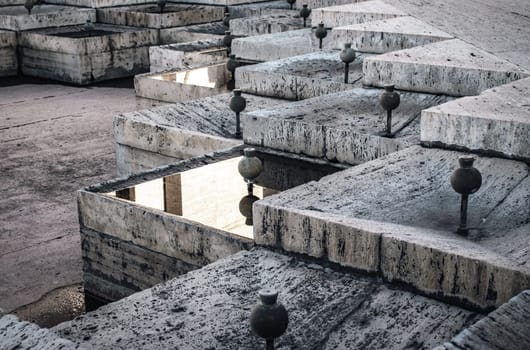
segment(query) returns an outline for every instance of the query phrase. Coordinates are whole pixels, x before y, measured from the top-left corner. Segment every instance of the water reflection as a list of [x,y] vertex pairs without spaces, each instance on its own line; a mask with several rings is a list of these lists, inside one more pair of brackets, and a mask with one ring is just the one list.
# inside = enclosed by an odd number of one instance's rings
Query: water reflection
[[160,178],[107,194],[122,199],[134,202],[140,205],[178,215],[205,225],[250,238],[253,237],[252,219],[249,215],[249,209],[255,200],[274,194],[275,190],[253,184],[252,196],[256,198],[249,198],[247,185],[238,172],[238,162],[243,157],[237,157]]

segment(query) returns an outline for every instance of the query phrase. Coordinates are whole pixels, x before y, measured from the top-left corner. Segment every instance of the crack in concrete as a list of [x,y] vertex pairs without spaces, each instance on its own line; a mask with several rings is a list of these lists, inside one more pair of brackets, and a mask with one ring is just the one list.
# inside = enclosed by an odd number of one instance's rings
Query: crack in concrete
[[52,241],[61,239],[65,237],[67,235],[62,235],[47,240],[41,241],[35,244],[27,246],[24,247],[19,249],[7,252],[0,254],[0,258],[4,257],[10,254],[16,253],[35,247],[40,245],[45,244]]
[[0,131],[12,129],[27,126],[41,123],[46,122],[53,121],[61,119],[70,118],[68,117],[75,118],[80,118],[84,116],[81,114],[79,115],[66,115],[52,118],[48,119],[44,119],[26,123],[5,127],[0,127]]

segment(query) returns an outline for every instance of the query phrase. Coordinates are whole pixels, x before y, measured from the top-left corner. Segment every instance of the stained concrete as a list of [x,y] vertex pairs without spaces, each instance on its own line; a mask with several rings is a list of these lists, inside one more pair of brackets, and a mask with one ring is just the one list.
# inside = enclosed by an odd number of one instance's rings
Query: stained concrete
[[389,83],[395,84],[396,88],[405,90],[423,92],[444,94],[458,96],[476,95],[487,89],[529,76],[530,72],[475,47],[458,39],[453,39],[367,58],[363,63],[364,84],[372,86],[382,86]]
[[221,40],[224,36],[226,28],[221,22],[212,22],[214,23],[209,23],[172,28],[169,28],[160,32],[160,42],[165,43],[182,43],[201,40]]
[[481,316],[468,311],[407,292],[389,288],[375,280],[337,271],[264,249],[257,249],[250,252],[241,252],[210,265],[103,307],[94,312],[54,327],[53,331],[78,345],[96,349],[105,349],[111,346],[116,349],[136,348],[141,349],[174,347],[189,349],[226,348],[255,349],[265,343],[249,330],[250,309],[257,301],[257,290],[271,286],[279,291],[279,301],[283,303],[289,312],[289,325],[286,333],[275,341],[276,349],[304,348],[335,349],[351,348],[378,349],[404,348],[412,344],[420,344],[427,349],[448,340],[461,329],[478,320]]
[[222,40],[218,39],[210,39],[212,40],[196,41],[167,45],[155,46],[149,47],[150,68],[150,72],[159,72],[180,69],[186,69],[195,68],[222,63],[227,61],[226,47],[222,44]]
[[245,143],[295,153],[351,164],[357,164],[374,159],[419,143],[419,118],[421,110],[448,101],[447,97],[423,94],[401,93],[401,105],[394,111],[392,121],[393,137],[383,137],[386,126],[386,112],[379,103],[379,97],[383,90],[358,88],[346,91],[313,98],[270,109],[263,108],[253,112],[243,113],[244,139]]
[[235,5],[228,5],[227,7],[230,14],[231,19],[246,17],[257,16],[268,14],[281,13],[290,8],[289,4],[284,0],[274,0],[272,1],[267,1],[255,3]]
[[[219,95],[126,114],[116,115],[114,123],[114,134],[116,146],[118,169],[119,174],[124,175],[174,162],[178,160],[199,156],[212,152],[230,148],[242,142],[234,138],[235,128],[235,113],[229,109],[229,104],[232,94]],[[272,107],[287,102],[282,100],[243,94],[247,101],[246,111],[251,111],[262,108]],[[145,158],[138,158],[142,151],[149,152]]]
[[361,67],[362,63],[369,55],[359,54],[349,66],[349,82],[344,84],[344,63],[340,60],[338,51],[320,51],[317,52],[249,66],[239,67],[236,71],[236,86],[245,92],[263,96],[267,96],[295,100],[300,100],[336,92],[352,89],[361,85],[362,75]]
[[458,166],[457,158],[463,153],[414,146],[323,179],[318,182],[307,184],[255,203],[254,208],[256,242],[333,261],[362,270],[381,274],[386,280],[410,285],[427,294],[486,309],[498,306],[530,286],[528,235],[529,203],[528,188],[530,181],[529,168],[525,163],[496,158],[478,157],[474,165],[482,172],[483,181],[482,188],[469,199],[468,225],[472,228],[470,236],[466,238],[454,234],[459,223],[460,196],[451,188],[449,177]]
[[18,63],[16,47],[17,45],[17,40],[16,33],[9,31],[4,31],[0,30],[0,77],[4,77],[16,75],[18,71]]
[[85,23],[89,20],[96,23],[96,14],[94,9],[81,9],[65,6],[45,5],[35,5],[29,15],[24,6],[20,6],[0,7],[0,29],[5,29],[13,31],[19,31],[42,28],[75,25],[80,25]]
[[313,23],[318,23],[323,22],[326,27],[332,27],[330,28],[380,20],[402,16],[406,16],[406,13],[380,0],[372,0],[345,4],[315,9],[312,11],[311,16]]
[[478,96],[461,98],[449,103],[428,109],[422,112],[422,140],[424,144],[440,146],[447,148],[465,149],[474,151],[530,161],[530,77],[485,91]]
[[352,48],[357,51],[371,53],[383,53],[405,49],[428,44],[444,40],[453,39],[453,36],[411,16],[403,16],[399,17],[377,21],[372,21],[360,24],[355,24],[346,26],[336,27],[329,33],[330,38],[328,40],[333,42],[333,47],[342,49],[345,43],[352,43]]
[[[303,28],[303,19],[299,16],[299,11],[292,10],[285,10],[280,13],[267,14],[263,15],[240,18],[230,20],[230,30],[233,35],[238,36],[254,36],[301,29]],[[306,22],[307,27],[311,28],[311,20],[309,16]]]

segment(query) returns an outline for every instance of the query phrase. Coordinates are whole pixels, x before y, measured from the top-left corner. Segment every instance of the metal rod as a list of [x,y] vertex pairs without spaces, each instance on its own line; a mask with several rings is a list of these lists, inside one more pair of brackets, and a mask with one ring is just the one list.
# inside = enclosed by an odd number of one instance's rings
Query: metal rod
[[266,339],[266,350],[274,350],[274,339]]
[[319,41],[319,49],[322,49],[322,40],[324,39],[320,38]]
[[306,28],[306,19],[304,16],[303,21],[303,27]]
[[391,135],[391,128],[392,114],[392,110],[387,110],[387,120],[386,131],[387,135]]
[[349,67],[349,63],[345,63],[345,74],[344,83],[346,84],[348,83]]
[[235,137],[240,139],[241,138],[240,121],[240,113],[238,112],[236,112],[236,130]]
[[467,219],[468,199],[468,194],[462,194],[461,204],[460,215],[460,225],[457,231],[459,234],[467,236],[469,231],[467,227]]

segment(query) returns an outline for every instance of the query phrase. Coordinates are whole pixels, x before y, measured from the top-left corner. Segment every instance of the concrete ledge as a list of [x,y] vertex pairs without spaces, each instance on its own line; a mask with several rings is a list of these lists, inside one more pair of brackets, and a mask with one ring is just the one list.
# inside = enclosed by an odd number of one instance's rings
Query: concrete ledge
[[202,40],[221,40],[223,39],[226,28],[221,22],[212,22],[214,23],[209,23],[179,27],[161,29],[159,33],[160,37],[159,42],[161,44],[186,43],[187,42]]
[[94,23],[96,22],[96,12],[92,9],[83,9],[65,6],[47,5],[35,5],[30,15],[28,15],[27,10],[22,6],[16,6],[0,7],[0,28],[15,31],[22,31],[40,28],[68,26],[85,24],[89,20]]
[[227,62],[227,57],[225,48],[222,44],[221,40],[216,39],[201,41],[196,41],[184,43],[158,46],[153,46],[149,48],[150,67],[150,72],[160,72],[172,70],[197,68]]
[[[230,20],[230,30],[234,36],[254,36],[289,31],[303,28],[303,20],[300,16],[298,11],[285,10],[281,13],[268,14],[264,15],[234,19]],[[311,29],[311,21],[308,17],[307,22],[307,27]]]
[[345,43],[351,43],[353,47],[356,51],[370,53],[385,53],[414,47],[454,38],[453,36],[429,25],[413,17],[406,16],[389,19],[345,26],[336,27],[329,33],[333,48],[342,49]]
[[69,5],[79,7],[86,7],[95,8],[110,7],[140,4],[144,4],[146,0],[46,0],[46,3],[62,5]]
[[321,51],[313,53],[283,59],[259,64],[241,67],[236,70],[236,86],[245,92],[258,95],[296,100],[300,100],[359,87],[362,78],[361,65],[366,56],[360,54],[350,65],[349,84],[344,84],[344,64],[339,58],[339,51]]
[[486,91],[475,97],[466,97],[428,109],[422,112],[421,125],[422,142],[429,145],[441,145],[446,148],[466,149],[474,152],[494,154],[500,156],[524,160],[530,163],[530,78],[526,78]]
[[284,0],[274,0],[272,1],[268,1],[248,4],[234,5],[228,5],[228,10],[230,14],[231,19],[247,17],[258,16],[269,14],[281,13],[290,8],[289,4]]
[[450,95],[455,96],[477,95],[484,90],[529,76],[529,72],[521,69],[517,66],[479,49],[458,39],[453,39],[413,48],[380,55],[368,58],[363,62],[364,84],[381,87],[388,83],[393,83],[397,89]]
[[312,23],[317,24],[322,22],[326,25],[324,26],[333,28],[343,26],[380,20],[402,16],[406,16],[407,14],[390,5],[378,0],[374,0],[370,1],[365,1],[314,9],[311,14]]
[[0,30],[0,77],[5,77],[10,76],[17,75],[18,71],[17,46],[17,38],[15,32],[5,31]]

